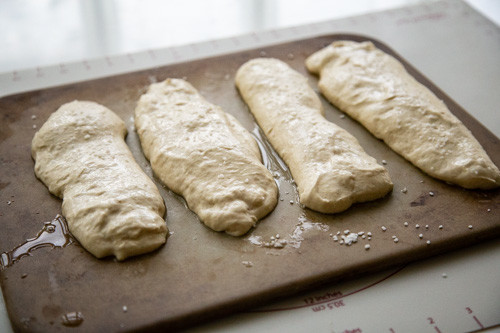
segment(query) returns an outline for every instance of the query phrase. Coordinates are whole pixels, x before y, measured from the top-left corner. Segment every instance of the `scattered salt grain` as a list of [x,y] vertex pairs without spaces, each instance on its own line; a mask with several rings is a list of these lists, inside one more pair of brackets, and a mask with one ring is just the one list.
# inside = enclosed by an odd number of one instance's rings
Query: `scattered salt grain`
[[367,236],[372,236],[372,234],[373,233],[369,232],[368,231]]
[[406,187],[405,187],[400,191],[405,194],[408,192],[406,191],[408,191]]
[[346,229],[345,231],[344,229],[344,234],[347,235],[350,233],[350,230]]
[[244,266],[250,268],[248,267],[253,267],[253,263],[250,261],[243,261],[241,262]]
[[342,113],[340,116],[341,119],[344,119],[345,117],[344,113],[343,115]]
[[423,238],[423,234],[419,234],[418,236],[421,240]]
[[128,310],[127,306],[124,305],[122,308],[123,312],[127,312]]
[[385,160],[383,160],[381,161],[383,165],[387,165],[387,161]]
[[38,117],[36,115],[32,115],[31,118],[33,120],[34,120]]
[[491,212],[491,209],[489,208],[488,207],[487,212]]
[[429,245],[432,243],[430,242],[432,241],[428,240],[425,242]]
[[369,250],[371,246],[369,245],[371,244],[367,244],[364,246],[365,250]]
[[416,224],[415,227],[417,229],[421,226],[418,224]]
[[443,225],[439,225],[438,229],[439,227],[439,229],[443,229]]
[[34,129],[38,128],[37,127],[37,125],[35,124],[31,127]]
[[429,229],[429,225],[425,225],[425,229]]
[[384,232],[388,229],[384,226],[381,227],[382,231],[384,231]]
[[429,192],[430,197],[431,196],[434,196],[434,192],[430,191],[432,192]]
[[469,225],[468,228],[471,229],[474,227],[471,225]]
[[445,273],[443,273],[442,276],[443,278],[447,278],[447,274]]
[[293,205],[294,201],[293,203],[293,199],[292,201],[291,199],[289,203],[292,205]]
[[394,243],[398,243],[399,241],[399,239],[398,238],[394,238]]
[[408,222],[404,222],[404,226],[406,227],[410,224]]

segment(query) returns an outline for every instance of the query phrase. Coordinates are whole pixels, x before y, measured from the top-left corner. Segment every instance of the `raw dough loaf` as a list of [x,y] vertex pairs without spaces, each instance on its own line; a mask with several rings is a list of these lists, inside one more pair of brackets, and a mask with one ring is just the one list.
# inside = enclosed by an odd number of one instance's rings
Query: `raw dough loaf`
[[378,49],[370,42],[337,41],[307,58],[306,65],[309,71],[320,75],[319,86],[322,93],[335,105],[365,126],[373,135],[383,140],[395,151],[428,174],[436,178],[468,188],[492,189],[500,185],[500,173],[481,146],[469,131],[432,92],[409,75],[401,63],[391,56]]
[[78,239],[82,246],[98,258],[114,254],[118,260],[152,251],[165,243],[168,229],[162,217],[165,211],[163,200],[154,184],[136,163],[124,139],[127,132],[124,122],[115,114],[105,107],[92,102],[74,101],[60,107],[47,121],[35,135],[32,142],[32,156],[35,161],[35,174],[49,189],[51,193],[63,199],[62,212],[66,218],[70,232]]
[[384,196],[392,190],[392,183],[386,169],[379,165],[374,158],[366,154],[355,138],[346,131],[325,119],[322,105],[320,99],[308,84],[307,79],[279,59],[260,58],[251,60],[240,67],[236,75],[236,83],[243,98],[271,143],[281,157],[287,164],[298,187],[300,202],[311,209],[326,213],[340,212],[350,207],[353,203],[373,200]]
[[145,156],[149,159],[156,175],[173,191],[184,197],[190,209],[196,213],[202,222],[215,231],[223,231],[234,236],[242,235],[255,225],[257,221],[272,211],[277,203],[277,186],[270,172],[263,166],[259,148],[254,138],[234,117],[224,112],[221,108],[206,101],[189,82],[178,79],[168,79],[163,82],[152,84],[147,93],[141,96],[135,111],[135,124]]

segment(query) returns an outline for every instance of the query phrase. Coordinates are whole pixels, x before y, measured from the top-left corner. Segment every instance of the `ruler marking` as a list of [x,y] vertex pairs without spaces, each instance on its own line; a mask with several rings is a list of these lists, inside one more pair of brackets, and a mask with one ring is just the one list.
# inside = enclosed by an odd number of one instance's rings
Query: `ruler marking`
[[482,329],[484,329],[484,326],[483,325],[475,315],[473,315],[473,318],[480,327]]

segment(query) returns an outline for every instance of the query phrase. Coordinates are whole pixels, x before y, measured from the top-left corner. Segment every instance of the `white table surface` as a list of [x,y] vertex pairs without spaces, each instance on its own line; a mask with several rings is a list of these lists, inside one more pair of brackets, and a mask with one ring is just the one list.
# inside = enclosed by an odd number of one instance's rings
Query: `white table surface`
[[[234,50],[336,32],[362,33],[382,40],[402,55],[495,134],[500,137],[500,95],[498,91],[500,83],[500,0],[467,1],[480,15],[463,2],[448,0],[443,2],[390,0],[382,1],[268,1],[258,0],[236,1],[83,1],[15,1],[0,0],[0,97],[13,93],[170,63]],[[301,331],[305,329],[326,332],[356,331],[365,332],[462,332],[495,326],[487,331],[497,331],[500,324],[500,244],[494,241],[406,266],[401,270],[393,270],[330,286],[265,307],[261,311],[244,313],[200,327],[200,331]],[[305,305],[303,300],[341,292],[344,296],[320,309]],[[0,332],[11,332],[4,303],[0,301]],[[82,63],[96,70],[89,73],[82,70]],[[228,41],[235,39],[241,40],[238,47]],[[0,243],[0,252],[8,251]],[[194,44],[198,54],[193,54]]]

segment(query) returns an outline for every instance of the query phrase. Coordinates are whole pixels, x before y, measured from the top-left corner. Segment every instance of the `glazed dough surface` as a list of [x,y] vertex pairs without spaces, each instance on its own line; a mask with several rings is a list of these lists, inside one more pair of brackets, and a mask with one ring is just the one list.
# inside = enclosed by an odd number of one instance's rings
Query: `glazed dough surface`
[[500,186],[500,172],[471,133],[432,92],[409,75],[401,63],[391,56],[378,49],[370,42],[337,41],[307,58],[306,65],[309,71],[320,75],[319,87],[322,93],[335,105],[365,126],[373,135],[383,140],[395,151],[428,174],[436,178],[468,188],[490,189]]
[[156,175],[173,191],[184,197],[190,209],[194,211],[205,225],[216,231],[223,231],[234,236],[244,235],[257,221],[272,211],[277,203],[277,186],[271,174],[262,164],[260,151],[256,142],[249,132],[232,116],[224,112],[221,108],[206,101],[190,83],[179,79],[168,79],[163,82],[150,85],[147,93],[141,96],[135,111],[135,124],[145,156],[149,159]]
[[392,183],[386,169],[379,165],[373,157],[367,155],[356,139],[346,131],[325,119],[322,105],[320,99],[308,84],[307,79],[280,60],[267,58],[252,59],[240,67],[236,75],[236,83],[242,96],[272,145],[288,166],[297,185],[301,203],[310,208],[325,213],[333,213],[342,211],[350,207],[353,203],[373,200],[384,196],[392,190]]
[[124,140],[127,131],[124,123],[118,116],[105,107],[92,102],[76,101],[63,105],[52,115],[35,135],[32,141],[32,156],[35,161],[35,174],[49,189],[51,193],[63,199],[62,212],[66,218],[70,232],[77,238],[81,245],[98,258],[113,255],[119,260],[152,251],[165,243],[168,229],[162,217],[165,211],[163,200],[154,184],[137,164]]

